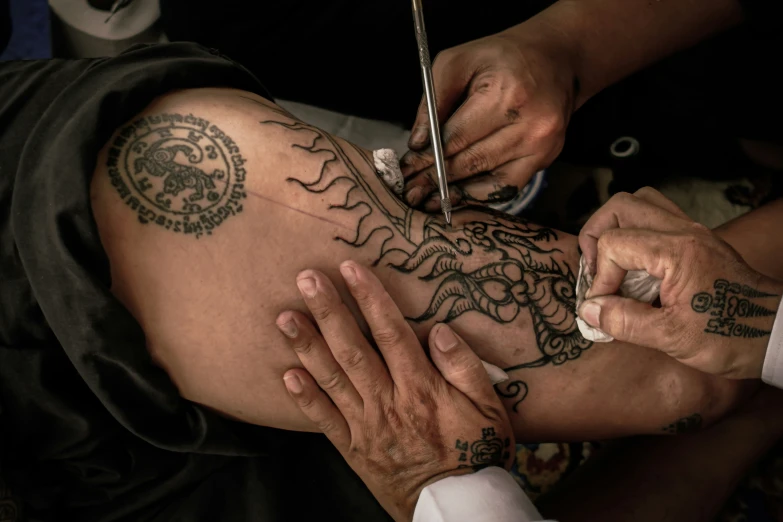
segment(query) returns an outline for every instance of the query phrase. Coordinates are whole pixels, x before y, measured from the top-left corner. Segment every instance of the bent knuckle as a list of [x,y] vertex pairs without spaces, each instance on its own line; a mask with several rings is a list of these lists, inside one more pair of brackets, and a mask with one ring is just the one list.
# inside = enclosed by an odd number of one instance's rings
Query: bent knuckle
[[657,197],[664,197],[662,193],[652,187],[648,186],[645,186],[635,191],[633,195],[638,198],[642,198],[650,196]]
[[317,338],[312,335],[303,335],[298,342],[294,343],[294,349],[299,355],[303,356],[308,357],[312,355],[317,351],[318,347],[318,342]]
[[319,419],[314,422],[316,427],[320,432],[325,434],[330,433],[336,430],[336,424],[330,419]]
[[309,309],[315,319],[319,322],[328,320],[332,315],[334,311],[332,304],[320,304],[318,305],[310,305]]
[[630,204],[635,204],[639,199],[635,196],[627,192],[619,192],[610,198],[609,202],[614,206],[626,206]]
[[459,157],[457,163],[458,170],[468,172],[472,174],[476,174],[487,171],[489,168],[489,162],[486,154],[481,150],[476,147],[469,147],[462,152]]
[[328,375],[318,378],[317,381],[319,387],[325,391],[330,392],[340,391],[344,388],[345,384],[342,373],[337,370],[332,372]]
[[404,338],[404,334],[400,329],[392,327],[381,327],[383,328],[378,328],[373,331],[373,337],[378,345],[387,346],[393,346],[401,343]]
[[536,134],[539,139],[549,139],[561,135],[565,130],[566,126],[564,118],[560,114],[556,114],[540,118],[537,123]]
[[688,334],[686,327],[675,308],[669,307],[661,308],[662,312],[659,316],[659,319],[654,326],[656,330],[660,333],[660,348],[670,351],[682,351],[683,346],[689,346],[691,343],[692,336]]
[[305,411],[309,415],[312,410],[317,407],[318,404],[315,398],[312,394],[304,394],[297,399],[297,403],[301,410]]
[[695,222],[690,223],[690,226],[695,232],[700,233],[705,233],[710,234],[712,233],[710,229],[706,226],[701,223],[697,222],[693,221]]
[[344,368],[349,371],[360,367],[364,364],[366,360],[364,354],[359,350],[353,350],[342,359],[341,363]]
[[464,129],[460,124],[454,124],[449,128],[443,130],[446,137],[445,141],[450,150],[464,150],[469,144]]
[[438,68],[447,67],[452,61],[458,52],[454,48],[450,48],[441,51],[436,54],[433,60],[433,68]]
[[598,251],[604,253],[612,249],[613,246],[618,238],[620,234],[620,229],[616,228],[612,228],[602,232],[598,238],[597,243]]

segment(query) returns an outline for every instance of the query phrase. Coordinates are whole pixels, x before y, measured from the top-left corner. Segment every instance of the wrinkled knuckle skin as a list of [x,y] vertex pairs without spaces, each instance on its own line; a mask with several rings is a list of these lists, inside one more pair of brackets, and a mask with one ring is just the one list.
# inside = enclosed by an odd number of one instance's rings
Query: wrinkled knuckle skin
[[312,409],[313,407],[317,405],[313,395],[308,393],[297,398],[297,402],[299,406],[303,411],[307,411]]
[[463,151],[458,164],[459,170],[471,173],[472,174],[477,174],[488,170],[488,162],[484,153],[474,148],[468,148]]
[[400,344],[404,338],[403,334],[399,329],[393,328],[379,328],[373,332],[373,336],[377,344],[381,346],[394,346]]
[[335,424],[329,420],[320,420],[315,423],[318,430],[322,433],[328,433],[333,432],[336,428]]
[[350,353],[345,359],[341,361],[342,365],[345,369],[349,371],[360,367],[364,364],[365,360],[364,354],[360,350],[355,350]]
[[447,144],[450,149],[463,150],[469,145],[465,137],[464,131],[460,126],[455,126],[447,131]]
[[667,347],[668,352],[680,351],[684,343],[690,343],[691,340],[679,316],[673,308],[666,307],[661,315],[661,320],[658,322],[656,330],[660,332],[661,336],[661,347]]
[[342,372],[336,371],[329,375],[318,379],[317,382],[320,388],[325,391],[330,392],[341,391],[344,387],[345,383],[341,373]]
[[302,335],[300,340],[294,344],[294,349],[298,354],[303,356],[308,357],[314,354],[317,349],[317,342],[315,337],[311,335],[307,334],[308,335]]
[[325,304],[313,305],[310,307],[310,311],[315,319],[319,322],[328,320],[334,312],[333,306],[330,302],[329,304]]
[[612,228],[607,230],[601,232],[601,233],[597,240],[597,244],[598,252],[604,252],[611,248],[615,241],[617,235],[620,234],[620,229],[616,228]]

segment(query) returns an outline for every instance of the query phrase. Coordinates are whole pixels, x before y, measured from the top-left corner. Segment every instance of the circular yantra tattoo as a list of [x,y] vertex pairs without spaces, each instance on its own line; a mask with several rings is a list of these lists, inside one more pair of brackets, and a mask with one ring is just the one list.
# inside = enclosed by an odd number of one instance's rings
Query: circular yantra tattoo
[[136,212],[140,223],[157,225],[171,231],[196,236],[211,235],[214,230],[228,219],[242,212],[242,201],[246,196],[245,187],[246,171],[243,166],[246,162],[235,142],[219,128],[205,120],[191,115],[163,114],[141,118],[122,129],[109,150],[108,169],[111,181],[126,205]]

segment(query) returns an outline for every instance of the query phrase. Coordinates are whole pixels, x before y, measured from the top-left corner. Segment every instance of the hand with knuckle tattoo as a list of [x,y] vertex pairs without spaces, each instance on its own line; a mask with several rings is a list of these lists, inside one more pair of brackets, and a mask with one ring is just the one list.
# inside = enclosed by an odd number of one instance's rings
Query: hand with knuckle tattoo
[[482,363],[462,339],[445,324],[435,325],[430,335],[430,361],[413,331],[380,282],[370,270],[350,260],[340,265],[343,279],[369,327],[378,348],[377,353],[362,333],[354,317],[327,276],[315,270],[307,270],[299,274],[296,283],[319,329],[301,312],[285,311],[278,316],[277,324],[304,367],[289,369],[282,378],[292,399],[314,426],[326,435],[387,511],[397,520],[411,520],[419,494],[427,485],[445,477],[470,473],[488,466],[510,467],[514,451],[513,434],[507,414],[494,391]]
[[[588,270],[595,277],[578,314],[585,322],[602,330],[618,340],[657,349],[692,367],[705,372],[736,379],[761,378],[770,338],[783,294],[783,284],[753,270],[735,250],[702,225],[696,224],[672,202],[653,189],[646,187],[633,195],[621,193],[612,198],[587,221],[578,238]],[[617,295],[622,280],[629,270],[644,270],[661,281],[659,307]]]

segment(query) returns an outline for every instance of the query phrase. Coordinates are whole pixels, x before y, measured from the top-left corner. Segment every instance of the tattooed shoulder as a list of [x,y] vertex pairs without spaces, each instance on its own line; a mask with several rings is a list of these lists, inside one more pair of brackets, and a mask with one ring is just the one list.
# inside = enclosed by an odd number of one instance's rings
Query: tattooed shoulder
[[160,227],[171,232],[199,238],[210,235],[223,223],[241,213],[245,197],[246,162],[237,143],[218,126],[192,114],[163,113],[142,117],[122,128],[111,143],[108,152],[107,167],[110,180],[122,200],[136,214],[140,224]]

